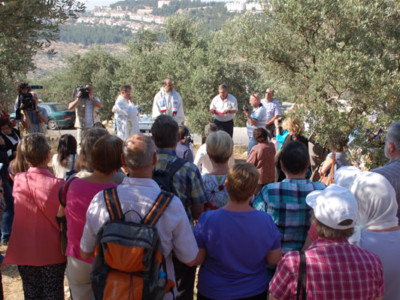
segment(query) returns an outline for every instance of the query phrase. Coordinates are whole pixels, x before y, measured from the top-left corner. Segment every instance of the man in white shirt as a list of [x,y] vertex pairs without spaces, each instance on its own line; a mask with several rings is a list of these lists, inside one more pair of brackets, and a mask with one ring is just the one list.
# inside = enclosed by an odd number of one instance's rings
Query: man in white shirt
[[210,105],[210,111],[214,116],[214,122],[218,127],[220,129],[226,131],[232,138],[233,134],[233,129],[234,125],[233,120],[235,116],[238,109],[237,104],[237,99],[232,95],[228,93],[228,89],[226,85],[223,84],[218,87],[219,94],[214,97]]
[[120,94],[116,100],[115,104],[112,111],[114,112],[114,119],[117,131],[117,136],[121,138],[122,140],[126,140],[133,135],[140,132],[139,126],[138,113],[136,107],[131,98],[131,86],[126,84],[121,86],[120,90]]
[[275,99],[273,98],[274,94],[274,90],[270,88],[267,88],[265,96],[265,98],[261,100],[262,105],[265,107],[266,111],[266,117],[267,123],[266,121],[265,128],[272,134],[270,135],[275,136],[275,128],[274,121],[279,118],[281,114],[281,110],[279,102]]
[[77,134],[78,152],[80,152],[83,133],[86,129],[91,129],[95,123],[100,122],[99,108],[102,108],[102,104],[99,98],[93,96],[94,90],[93,85],[89,84],[86,84],[85,87],[87,90],[87,95],[81,91],[75,90],[74,94],[74,99],[69,103],[68,108],[70,110],[75,109],[76,117],[75,122],[75,126],[77,129]]
[[164,114],[171,116],[179,125],[183,125],[185,118],[183,108],[183,102],[181,97],[179,93],[173,89],[173,82],[167,78],[162,81],[163,85],[158,93],[155,95],[153,103],[152,116],[153,119],[156,119],[159,115]]
[[[125,215],[126,221],[139,223],[152,207],[161,190],[158,185],[152,178],[152,171],[157,161],[156,148],[154,143],[151,138],[143,135],[138,134],[131,137],[125,142],[123,150],[122,161],[124,167],[128,172],[129,176],[124,179],[121,185],[116,188],[122,211]],[[167,272],[168,279],[175,281],[174,269],[172,261],[172,252],[181,261],[189,266],[193,266],[198,253],[198,248],[189,221],[182,203],[178,197],[174,196],[169,204],[162,214],[155,226],[159,234],[161,245],[161,251],[166,260]],[[97,234],[104,224],[110,219],[104,198],[103,191],[100,191],[93,199],[88,209],[86,217],[86,222],[80,244],[82,258],[89,258],[93,256]],[[173,299],[172,292],[165,295],[164,299]],[[175,295],[178,293],[175,288]]]

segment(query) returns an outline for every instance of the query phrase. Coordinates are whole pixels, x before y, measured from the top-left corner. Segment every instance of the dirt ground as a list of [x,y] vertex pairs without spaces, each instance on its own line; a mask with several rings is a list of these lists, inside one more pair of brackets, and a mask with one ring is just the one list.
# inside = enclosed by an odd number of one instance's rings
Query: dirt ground
[[[23,295],[22,282],[20,277],[16,266],[11,266],[7,265],[2,267],[1,271],[2,275],[2,279],[4,295],[4,300],[20,300],[24,298]],[[235,146],[234,151],[235,161],[245,161],[247,156],[247,147],[241,146]],[[68,282],[65,276],[64,285],[65,295],[65,299],[69,299],[69,293]],[[0,252],[4,257],[8,246],[0,245]],[[196,150],[199,147],[195,147]]]

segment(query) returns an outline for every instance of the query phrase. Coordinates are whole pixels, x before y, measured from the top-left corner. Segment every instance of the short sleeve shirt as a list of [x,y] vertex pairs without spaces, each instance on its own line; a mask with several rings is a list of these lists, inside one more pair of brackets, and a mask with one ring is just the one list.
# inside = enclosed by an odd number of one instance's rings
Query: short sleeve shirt
[[254,129],[259,128],[264,128],[267,121],[268,121],[266,118],[266,111],[263,105],[259,105],[261,106],[254,108],[250,116],[251,119],[253,119],[257,120],[257,123],[255,125],[251,125],[248,120],[246,124],[248,136],[252,138]]
[[221,99],[220,95],[215,96],[212,101],[210,105],[210,110],[216,110],[216,112],[214,115],[215,119],[221,122],[225,122],[230,121],[235,117],[236,113],[223,114],[221,113],[225,110],[238,110],[237,101],[237,100],[233,95],[229,94],[228,93],[227,99],[223,100]]
[[268,102],[265,98],[261,100],[261,104],[262,103],[266,110],[266,118],[267,122],[272,118],[277,115],[281,115],[281,110],[280,105],[278,101],[274,99],[270,102]]
[[[328,300],[336,299],[357,300],[374,300],[378,297],[383,296],[384,292],[383,268],[378,256],[368,251],[349,244],[345,238],[331,239],[324,239],[320,238],[313,242],[310,247],[306,252],[307,282],[307,299]],[[296,299],[297,282],[299,267],[299,252],[295,251],[291,251],[286,254],[279,263],[275,274],[269,286],[271,294],[276,298],[282,300],[292,300]]]
[[245,298],[257,295],[267,290],[269,280],[266,267],[266,256],[271,250],[280,249],[279,233],[270,216],[261,211],[234,212],[222,209],[205,212],[201,215],[194,231],[199,248],[205,248],[207,252],[206,258],[200,269],[198,280],[198,289],[201,294],[212,299],[234,299]]

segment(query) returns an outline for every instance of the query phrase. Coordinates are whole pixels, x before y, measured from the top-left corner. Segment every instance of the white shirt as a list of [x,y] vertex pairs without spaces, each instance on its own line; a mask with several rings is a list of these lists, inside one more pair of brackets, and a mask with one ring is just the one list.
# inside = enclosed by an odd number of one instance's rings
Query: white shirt
[[114,118],[117,128],[117,136],[123,140],[127,139],[133,135],[140,132],[138,116],[138,112],[134,103],[125,98],[120,94],[117,99],[113,108],[115,112]]
[[257,120],[257,123],[255,125],[251,125],[248,120],[246,124],[247,129],[247,133],[250,138],[251,136],[252,138],[254,129],[259,128],[264,128],[266,123],[269,120],[267,119],[266,118],[266,111],[263,105],[258,106],[260,107],[253,108],[253,110],[250,115],[250,118],[253,119]]
[[[174,269],[172,259],[172,251],[181,262],[187,263],[195,259],[198,252],[198,247],[190,224],[182,203],[178,197],[174,196],[156,224],[161,243],[161,250],[166,260],[168,278],[175,281]],[[149,178],[135,178],[125,177],[121,185],[117,186],[117,191],[121,206],[123,212],[134,210],[144,217],[152,207],[154,202],[161,190],[156,182]],[[80,244],[81,249],[86,252],[92,252],[95,246],[97,233],[110,218],[106,206],[102,190],[93,199],[88,208],[86,218],[86,222]],[[139,216],[135,213],[127,213],[125,217],[127,221],[140,222]],[[163,299],[172,299],[172,294],[168,293]]]
[[156,119],[159,115],[164,114],[171,116],[179,125],[183,124],[185,118],[183,108],[183,103],[182,99],[180,95],[177,91],[173,90],[169,93],[165,92],[162,87],[159,92],[155,95],[153,103],[152,114],[152,119]]
[[216,112],[214,115],[215,119],[221,122],[226,122],[231,120],[235,117],[236,113],[220,114],[221,113],[226,110],[238,110],[237,101],[237,100],[233,95],[229,94],[228,93],[227,99],[223,100],[221,99],[220,95],[215,96],[212,100],[211,104],[210,105],[210,110],[216,110]]
[[69,155],[67,162],[67,166],[65,167],[61,165],[58,159],[58,153],[57,153],[53,155],[52,160],[52,166],[54,173],[54,175],[58,178],[60,178],[65,179],[67,171],[68,172],[72,170],[70,169],[73,169],[75,163],[78,157],[78,155],[77,154],[73,155]]
[[[206,145],[204,142],[199,148],[196,153],[195,160],[194,158],[194,163],[198,168],[201,174],[202,175],[207,174],[212,172],[213,168],[212,163],[207,153],[206,149]],[[234,153],[233,152],[230,158],[229,157],[228,164],[229,168],[230,168],[234,165],[235,161],[234,157]]]

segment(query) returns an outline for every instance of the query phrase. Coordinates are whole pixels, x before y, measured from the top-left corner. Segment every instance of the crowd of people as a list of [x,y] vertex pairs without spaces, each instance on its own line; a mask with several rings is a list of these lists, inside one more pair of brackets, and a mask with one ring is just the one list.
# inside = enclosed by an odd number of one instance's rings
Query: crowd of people
[[[329,149],[318,168],[312,168],[308,140],[302,135],[302,125],[297,118],[287,118],[280,124],[281,111],[272,89],[268,88],[264,99],[253,93],[249,100],[252,110],[245,106],[242,111],[247,121],[249,140],[247,161],[234,162],[233,119],[238,110],[237,101],[225,85],[219,85],[219,94],[212,99],[210,109],[215,122],[205,125],[205,143],[195,152],[190,145],[190,133],[184,124],[183,101],[170,79],[165,79],[153,102],[153,123],[150,135],[140,134],[136,120],[138,111],[131,98],[131,86],[122,85],[114,107],[116,127],[116,135],[95,126],[100,100],[93,96],[93,86],[87,85],[88,98],[80,97],[85,90],[76,92],[69,108],[75,108],[79,133],[76,138],[69,134],[61,135],[54,155],[44,133],[24,131],[23,137],[7,117],[0,119],[0,155],[1,169],[0,210],[3,214],[1,231],[2,243],[8,245],[3,264],[17,265],[22,281],[25,299],[64,299],[64,274],[67,278],[72,299],[90,299],[99,292],[93,290],[93,276],[99,251],[99,241],[103,228],[119,215],[120,222],[140,224],[151,214],[164,188],[171,192],[169,201],[154,221],[160,241],[159,249],[165,260],[165,275],[168,282],[164,299],[193,299],[198,265],[197,299],[396,299],[400,299],[400,267],[397,255],[400,251],[399,195],[400,189],[400,122],[394,122],[388,129],[385,139],[385,154],[391,162],[377,169],[364,171],[353,166],[346,147],[348,141],[334,136],[328,141]],[[122,265],[127,257],[107,257],[108,261]],[[323,178],[330,175],[332,180],[325,183],[316,179],[318,174]],[[125,276],[109,278],[117,285]],[[127,256],[139,254],[134,250],[123,253]],[[124,294],[122,286],[113,295]],[[110,204],[110,193],[118,204]],[[155,177],[164,179],[164,186]],[[112,270],[126,274],[126,270]]]

